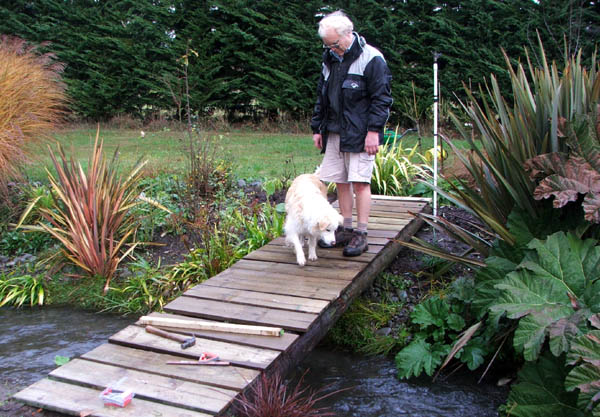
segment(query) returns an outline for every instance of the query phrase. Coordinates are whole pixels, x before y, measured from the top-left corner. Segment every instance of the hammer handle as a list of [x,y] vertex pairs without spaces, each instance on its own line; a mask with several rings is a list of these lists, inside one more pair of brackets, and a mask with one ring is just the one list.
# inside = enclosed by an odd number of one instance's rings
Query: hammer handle
[[150,325],[146,325],[146,332],[150,333],[169,339],[183,343],[189,339],[189,335],[187,338],[186,336],[168,332],[162,330]]

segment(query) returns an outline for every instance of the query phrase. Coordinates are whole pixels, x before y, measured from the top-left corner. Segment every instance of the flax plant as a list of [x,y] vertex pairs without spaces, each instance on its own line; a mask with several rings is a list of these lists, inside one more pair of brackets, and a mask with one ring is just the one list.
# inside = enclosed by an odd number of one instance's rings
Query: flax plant
[[466,89],[470,101],[461,104],[473,123],[474,127],[479,133],[478,144],[457,117],[452,115],[457,130],[470,145],[468,151],[461,151],[452,145],[452,141],[444,137],[468,170],[475,185],[470,187],[462,181],[462,190],[457,187],[447,194],[440,190],[441,194],[475,214],[484,221],[497,236],[510,244],[516,242],[506,226],[509,214],[516,207],[533,219],[538,219],[541,204],[534,199],[535,182],[531,180],[523,165],[528,160],[544,153],[567,151],[567,143],[560,140],[558,125],[560,120],[570,121],[579,115],[589,114],[600,98],[600,78],[598,74],[599,66],[594,53],[588,67],[584,66],[581,53],[575,56],[565,58],[564,66],[560,68],[555,62],[548,63],[540,40],[541,67],[535,67],[526,53],[528,72],[521,62],[514,67],[506,53],[505,58],[512,84],[513,103],[509,103],[502,94],[495,76],[491,76],[490,82],[479,89],[480,101],[476,99],[473,91]]
[[[147,161],[139,161],[126,178],[117,173],[118,149],[108,164],[103,155],[103,145],[99,138],[98,130],[86,174],[80,163],[76,163],[72,156],[68,161],[60,144],[58,150],[61,163],[50,148],[50,154],[57,173],[57,179],[47,170],[49,180],[55,205],[51,209],[39,208],[42,216],[47,223],[41,222],[37,225],[21,226],[22,219],[17,226],[32,230],[46,231],[62,244],[65,257],[93,277],[101,277],[105,279],[104,294],[108,291],[110,282],[120,262],[133,251],[139,242],[130,242],[134,237],[139,223],[130,211],[140,202],[136,185],[141,178],[141,170]],[[33,205],[31,204],[21,218],[26,218]]]
[[60,80],[60,75],[64,67],[61,63],[54,61],[52,54],[36,55],[36,47],[28,45],[23,39],[1,36],[0,41],[0,192],[6,192],[8,180],[19,177],[21,166],[31,158],[28,152],[28,144],[46,137],[49,130],[55,126],[61,118],[65,103],[64,87]]
[[381,151],[377,153],[375,160],[373,178],[371,185],[371,191],[376,194],[395,196],[408,196],[411,188],[416,185],[418,178],[427,178],[431,176],[432,170],[428,164],[426,158],[417,152],[418,144],[411,148],[403,148],[397,142],[397,131],[393,142],[382,147]]

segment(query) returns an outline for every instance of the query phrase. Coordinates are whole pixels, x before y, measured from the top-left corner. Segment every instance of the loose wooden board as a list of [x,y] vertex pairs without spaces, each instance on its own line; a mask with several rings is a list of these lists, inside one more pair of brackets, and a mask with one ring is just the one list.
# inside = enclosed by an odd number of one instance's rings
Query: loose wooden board
[[220,319],[235,323],[249,324],[282,327],[287,330],[303,332],[307,330],[311,323],[316,319],[317,315],[313,314],[281,310],[267,308],[254,306],[247,306],[210,300],[203,300],[183,295],[164,306],[164,310],[167,312],[211,319]]
[[[246,367],[254,369],[266,369],[281,352],[267,349],[263,349],[206,339],[197,337],[195,345],[186,349],[181,349],[181,343],[173,340],[168,339],[146,332],[144,328],[132,325],[127,327],[109,338],[110,342],[141,349],[145,349],[181,356],[180,360],[187,358],[198,359],[205,352],[210,352],[215,353],[220,356],[222,360],[227,360],[244,362]],[[180,297],[174,301],[181,299],[186,299],[189,297]],[[183,301],[177,304],[185,304]]]
[[200,290],[185,293],[188,296],[193,296],[198,298],[229,302],[237,304],[270,307],[285,310],[318,314],[330,303],[328,301],[311,299],[310,298],[273,294],[261,292],[242,290],[227,289],[216,287],[205,286]]
[[105,343],[80,357],[84,359],[117,366],[127,369],[131,369],[202,384],[222,388],[240,391],[256,378],[259,374],[259,370],[243,368],[235,366],[220,367],[206,366],[189,366],[167,365],[166,362],[186,359],[179,356],[155,352],[109,343]]
[[[85,386],[94,389],[100,392],[108,386],[122,390],[130,390],[135,393],[135,397],[180,408],[213,414],[219,414],[229,405],[238,393],[237,391],[218,388],[182,380],[119,367],[80,359],[75,359],[49,373],[52,379],[72,384]],[[119,385],[114,385],[117,381],[121,381]]]
[[48,379],[43,379],[15,394],[14,398],[34,407],[41,407],[61,413],[77,416],[81,413],[91,417],[139,417],[152,416],[175,417],[209,417],[210,414],[184,409],[157,403],[134,397],[130,404],[126,408],[110,407],[105,407],[99,396],[99,390],[74,385]]
[[[297,340],[298,335],[289,331],[285,332],[282,336],[276,337],[240,334],[211,331],[183,331],[181,329],[166,327],[160,327],[168,331],[186,334],[193,334],[208,339],[232,342],[243,345],[276,350],[280,351],[284,351]],[[166,314],[155,312],[150,314],[151,317],[164,317],[175,318],[183,320],[197,320],[197,318],[180,315],[170,314]],[[211,320],[203,319],[206,322]]]

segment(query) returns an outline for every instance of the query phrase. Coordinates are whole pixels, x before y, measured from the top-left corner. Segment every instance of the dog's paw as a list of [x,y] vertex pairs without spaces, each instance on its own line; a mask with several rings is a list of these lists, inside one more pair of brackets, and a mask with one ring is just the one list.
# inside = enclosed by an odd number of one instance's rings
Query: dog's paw
[[308,259],[311,261],[316,261],[318,258],[316,254],[309,254]]
[[306,264],[306,260],[303,255],[302,257],[297,257],[297,262],[299,266],[304,266]]

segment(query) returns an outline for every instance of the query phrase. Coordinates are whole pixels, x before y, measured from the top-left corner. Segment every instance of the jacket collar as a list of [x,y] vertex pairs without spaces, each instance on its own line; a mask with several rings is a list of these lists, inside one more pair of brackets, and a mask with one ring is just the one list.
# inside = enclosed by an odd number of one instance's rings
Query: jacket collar
[[[346,60],[354,61],[363,51],[364,47],[366,44],[364,37],[360,36],[357,32],[353,32],[354,40],[349,50],[344,53],[343,57],[345,62]],[[323,62],[329,67],[335,58],[331,55],[329,50],[325,50],[323,56]]]

